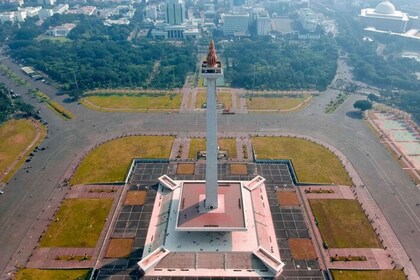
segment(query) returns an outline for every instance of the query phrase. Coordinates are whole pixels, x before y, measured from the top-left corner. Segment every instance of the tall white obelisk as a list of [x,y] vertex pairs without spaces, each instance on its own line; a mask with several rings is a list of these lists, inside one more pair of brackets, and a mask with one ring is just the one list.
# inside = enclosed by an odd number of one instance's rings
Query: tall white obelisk
[[216,85],[216,80],[224,75],[220,61],[218,61],[213,40],[210,43],[209,49],[206,61],[203,62],[201,72],[206,81],[207,87],[207,101],[206,122],[207,126],[206,137],[206,174],[205,178],[206,182],[206,189],[205,204],[206,208],[213,209],[218,208],[218,193],[217,189],[218,185],[217,178],[217,162],[218,158],[217,139],[217,108]]

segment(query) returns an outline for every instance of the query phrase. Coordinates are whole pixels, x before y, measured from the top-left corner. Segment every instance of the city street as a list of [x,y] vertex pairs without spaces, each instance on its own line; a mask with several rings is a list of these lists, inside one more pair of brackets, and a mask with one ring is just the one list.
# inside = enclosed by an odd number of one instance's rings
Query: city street
[[[119,135],[133,133],[163,133],[185,134],[205,131],[205,113],[195,113],[163,114],[157,113],[108,113],[92,111],[76,103],[65,103],[66,96],[56,96],[57,90],[38,81],[33,81],[22,73],[18,66],[4,59],[3,63],[50,97],[61,104],[75,115],[74,119],[65,121],[45,106],[30,98],[26,93],[28,88],[23,86],[17,87],[4,76],[0,76],[0,80],[16,92],[22,94],[25,100],[40,109],[42,118],[48,122],[48,138],[40,145],[47,150],[36,153],[31,162],[24,165],[4,188],[4,193],[0,197],[0,246],[1,250],[0,261],[0,270],[3,275],[9,273],[4,269],[41,210],[48,205],[51,193],[60,182],[67,169],[72,168],[71,163],[73,159],[91,145]],[[324,107],[335,95],[335,90],[328,90],[319,96],[305,109],[297,112],[278,114],[251,114],[219,115],[218,128],[220,135],[228,133],[257,133],[261,136],[276,132],[286,132],[312,136],[328,143],[343,152],[353,165],[398,237],[415,267],[420,273],[420,205],[420,191],[367,126],[364,121],[355,117],[353,106],[354,101],[364,97],[352,95],[333,114],[324,114]],[[23,168],[28,165],[33,166],[28,174]]]

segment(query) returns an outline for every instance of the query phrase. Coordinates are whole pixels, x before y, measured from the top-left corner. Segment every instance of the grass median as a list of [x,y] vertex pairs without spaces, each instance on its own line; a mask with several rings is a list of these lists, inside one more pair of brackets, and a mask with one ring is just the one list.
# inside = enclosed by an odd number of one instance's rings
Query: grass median
[[288,137],[252,137],[253,146],[258,159],[291,159],[297,175],[300,182],[323,183],[331,183],[345,185],[351,185],[351,180],[342,164],[335,154],[320,145],[304,139]]
[[113,140],[101,145],[89,153],[80,164],[71,180],[72,185],[81,184],[101,183],[108,182],[123,181],[133,158],[169,158],[174,138],[171,136],[131,136]]

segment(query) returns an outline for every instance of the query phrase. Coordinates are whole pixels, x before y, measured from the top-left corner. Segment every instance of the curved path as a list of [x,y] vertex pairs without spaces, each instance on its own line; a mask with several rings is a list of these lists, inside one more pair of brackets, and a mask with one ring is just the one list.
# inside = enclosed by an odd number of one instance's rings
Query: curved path
[[[275,133],[293,133],[312,136],[333,146],[346,155],[365,184],[405,249],[416,269],[420,271],[420,208],[420,192],[401,168],[361,119],[352,119],[352,104],[360,96],[351,96],[333,114],[324,114],[323,109],[332,97],[335,91],[328,91],[313,100],[311,104],[301,111],[284,114],[241,114],[220,116],[218,126],[221,134],[254,132],[261,135]],[[65,121],[58,117],[44,105],[35,105],[41,109],[41,115],[49,124],[48,137],[40,147],[48,147],[45,151],[38,153],[31,162],[32,168],[29,174],[20,169],[7,186],[4,194],[0,198],[0,247],[2,251],[0,258],[0,271],[6,275],[5,267],[18,247],[36,216],[44,207],[48,207],[48,200],[77,155],[83,152],[86,147],[113,137],[126,133],[157,132],[172,132],[179,135],[190,132],[205,132],[205,114],[197,113],[168,114],[156,113],[109,113],[92,111],[77,103],[64,103],[65,107],[75,114],[75,119]],[[56,89],[31,79],[31,83],[56,101],[62,104],[66,96],[56,96]],[[35,102],[25,95],[27,88],[11,86],[18,93],[23,93],[25,101]],[[2,62],[20,74],[20,69],[8,61]],[[0,80],[10,85],[3,75]]]

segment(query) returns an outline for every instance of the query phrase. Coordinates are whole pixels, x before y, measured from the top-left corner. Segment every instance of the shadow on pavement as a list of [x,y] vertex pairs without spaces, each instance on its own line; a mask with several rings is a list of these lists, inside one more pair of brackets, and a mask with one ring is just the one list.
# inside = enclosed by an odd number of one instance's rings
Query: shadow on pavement
[[353,119],[361,119],[363,118],[363,114],[359,111],[350,111],[346,113],[346,116]]

